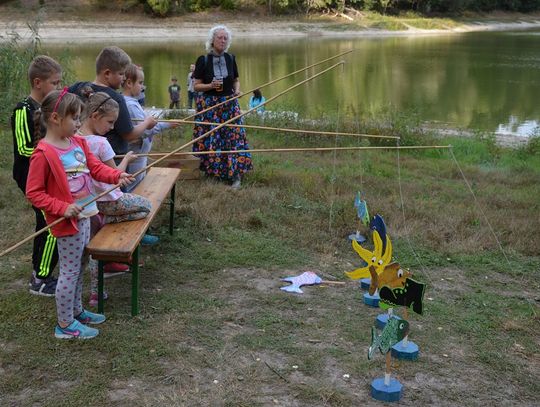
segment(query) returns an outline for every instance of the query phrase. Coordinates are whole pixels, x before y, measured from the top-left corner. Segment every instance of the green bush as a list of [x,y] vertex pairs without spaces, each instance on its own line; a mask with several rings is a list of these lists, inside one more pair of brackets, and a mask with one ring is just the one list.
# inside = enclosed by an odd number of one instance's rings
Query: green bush
[[157,15],[162,17],[167,15],[168,14],[170,10],[171,4],[170,0],[147,0],[148,4],[151,8],[153,13]]
[[17,102],[29,94],[29,85],[27,77],[28,68],[33,58],[40,53],[40,39],[38,33],[38,23],[28,25],[31,31],[30,43],[23,43],[23,39],[16,33],[7,33],[0,36],[3,40],[8,39],[0,43],[0,76],[0,99],[2,102],[0,105],[0,123],[4,125],[8,124],[11,113]]

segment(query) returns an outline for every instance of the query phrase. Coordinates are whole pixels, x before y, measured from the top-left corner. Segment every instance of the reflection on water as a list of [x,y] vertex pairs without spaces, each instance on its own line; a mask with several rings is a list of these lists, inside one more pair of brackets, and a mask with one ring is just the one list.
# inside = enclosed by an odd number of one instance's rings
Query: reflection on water
[[506,135],[532,136],[536,136],[540,135],[540,122],[535,120],[530,120],[522,121],[511,115],[509,122],[504,124],[499,124],[499,125],[496,131],[497,134]]
[[[540,121],[540,104],[537,99],[540,94],[540,37],[537,32],[506,33],[495,32],[444,36],[336,39],[317,37],[285,40],[235,39],[230,50],[236,55],[242,87],[245,91],[301,68],[349,49],[354,49],[353,53],[346,56],[344,69],[338,68],[292,91],[271,104],[268,109],[296,111],[303,117],[315,118],[327,113],[334,114],[339,110],[352,115],[383,112],[391,108],[416,114],[421,121],[442,122],[458,128],[489,131],[507,131],[527,136]],[[119,43],[131,56],[134,62],[145,67],[147,105],[161,107],[168,105],[167,87],[171,76],[176,75],[182,88],[183,104],[186,99],[186,77],[189,67],[204,50],[204,39],[185,41],[173,38],[170,42],[151,44]],[[71,46],[70,53],[76,56],[73,67],[80,80],[94,80],[94,60],[102,45]],[[328,63],[263,89],[263,94],[268,98],[333,63]],[[50,48],[52,54],[61,50]]]

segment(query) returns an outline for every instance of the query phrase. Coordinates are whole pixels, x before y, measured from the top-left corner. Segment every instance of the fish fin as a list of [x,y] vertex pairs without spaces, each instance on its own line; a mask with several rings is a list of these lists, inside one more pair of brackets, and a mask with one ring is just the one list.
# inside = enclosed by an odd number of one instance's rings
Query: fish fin
[[282,287],[280,289],[287,292],[292,292],[302,294],[303,292],[299,287],[293,284],[288,286]]
[[387,233],[386,238],[386,247],[384,255],[382,257],[383,263],[386,264],[390,263],[392,256],[392,244],[389,236]]
[[370,295],[374,295],[374,294],[378,287],[379,286],[378,275],[376,271],[375,267],[371,266],[370,268],[369,266],[369,270],[371,277],[369,292]]
[[354,270],[350,272],[345,272],[346,275],[350,278],[354,280],[357,280],[362,278],[366,278],[370,276],[370,272],[367,266],[365,267],[359,268]]
[[382,257],[382,246],[383,248],[382,240],[377,230],[374,230],[373,233],[374,251],[373,253],[376,258],[379,259]]
[[353,248],[362,259],[369,264],[371,261],[372,256],[373,258],[373,253],[370,251],[364,248],[354,240],[352,240],[352,246]]
[[368,360],[371,360],[376,349],[375,345],[374,347],[376,341],[376,337],[375,328],[373,327],[371,327],[371,342],[370,346],[368,350]]

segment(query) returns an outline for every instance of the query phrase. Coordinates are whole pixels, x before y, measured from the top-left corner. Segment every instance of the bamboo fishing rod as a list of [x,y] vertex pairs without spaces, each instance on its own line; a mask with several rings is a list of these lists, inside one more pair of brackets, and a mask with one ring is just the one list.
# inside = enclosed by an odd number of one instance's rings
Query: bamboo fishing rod
[[[230,123],[266,104],[272,101],[293,89],[300,86],[309,81],[331,70],[340,65],[344,65],[344,61],[341,61],[328,68],[288,88],[255,107],[237,116],[232,118],[225,122],[220,124],[214,128],[163,156],[159,159],[153,162],[144,168],[131,175],[135,177],[169,157],[187,147],[197,142]],[[1,257],[9,253],[35,237],[68,218],[62,217],[52,223],[37,231],[31,235],[14,245],[0,253],[0,257]],[[104,191],[82,206],[83,208],[98,200],[100,198],[120,187],[123,184],[119,183],[109,189]]]
[[[393,139],[400,139],[400,136],[395,136],[375,135],[358,133],[336,132],[311,130],[293,129],[269,127],[268,126],[250,125],[228,124],[227,127],[238,128],[248,128],[253,129],[274,131],[305,134],[312,134],[326,136],[348,136],[372,138]],[[201,122],[182,119],[157,119],[157,122],[171,123],[207,125],[213,126],[217,123],[207,122]],[[143,121],[143,119],[134,119],[134,121]]]
[[300,69],[284,76],[276,79],[254,88],[246,92],[236,96],[228,99],[222,102],[207,108],[201,111],[186,117],[185,120],[190,119],[211,110],[237,99],[242,97],[258,89],[261,89],[296,74],[309,69],[316,66],[337,58],[352,52],[353,50],[351,49],[313,64]]
[[[296,152],[318,152],[341,151],[376,150],[410,150],[433,149],[447,149],[453,147],[450,145],[443,145],[425,146],[419,145],[421,146],[370,146],[336,147],[323,147],[301,148],[278,148],[260,149],[244,150],[222,151],[211,151],[189,152],[180,152],[172,154],[168,153],[160,153],[138,154],[137,157],[164,157],[194,155],[217,155],[249,153],[261,153]],[[123,158],[125,155],[119,155],[114,158]]]

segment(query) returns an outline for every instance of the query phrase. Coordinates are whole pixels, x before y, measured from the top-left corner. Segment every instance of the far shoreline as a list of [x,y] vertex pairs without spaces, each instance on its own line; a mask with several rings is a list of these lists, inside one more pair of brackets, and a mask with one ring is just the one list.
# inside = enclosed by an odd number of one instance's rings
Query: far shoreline
[[[184,20],[179,18],[159,19],[147,17],[130,22],[108,19],[101,19],[97,22],[60,19],[56,16],[50,18],[46,17],[39,25],[39,38],[43,43],[52,44],[79,42],[85,43],[124,42],[167,42],[183,40],[193,41],[204,39],[209,29],[215,24],[222,23],[228,26],[232,30],[234,38],[250,38],[276,40],[321,37],[319,38],[363,38],[454,35],[474,32],[513,31],[522,31],[540,29],[540,16],[534,15],[535,20],[504,22],[489,20],[464,23],[452,28],[444,29],[420,29],[414,28],[398,31],[369,29],[363,30],[337,30],[332,28],[332,24],[324,22],[300,22],[292,20],[262,21],[253,24],[241,18],[232,21],[229,17],[211,21],[206,16],[205,21],[197,22]],[[0,20],[0,42],[9,40],[10,36],[14,34],[25,40],[31,40],[32,34],[27,22],[16,19],[9,20],[9,16],[2,16]]]

